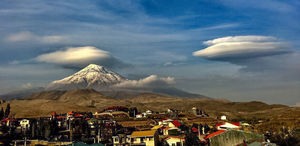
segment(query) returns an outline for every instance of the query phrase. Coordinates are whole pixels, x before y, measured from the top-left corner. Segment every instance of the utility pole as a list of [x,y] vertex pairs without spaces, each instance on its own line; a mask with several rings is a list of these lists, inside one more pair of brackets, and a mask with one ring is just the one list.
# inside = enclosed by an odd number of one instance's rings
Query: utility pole
[[71,120],[69,118],[69,126],[70,138],[71,143],[72,141],[72,137],[73,137],[72,133]]
[[198,124],[198,137],[200,141],[200,124]]
[[27,138],[26,140],[26,135],[27,125],[25,128],[25,135],[24,133],[25,137],[24,142],[24,146],[26,146],[26,142]]
[[100,135],[101,132],[101,122],[98,126],[98,132],[97,141],[99,144],[100,140],[99,141],[100,138],[101,133]]

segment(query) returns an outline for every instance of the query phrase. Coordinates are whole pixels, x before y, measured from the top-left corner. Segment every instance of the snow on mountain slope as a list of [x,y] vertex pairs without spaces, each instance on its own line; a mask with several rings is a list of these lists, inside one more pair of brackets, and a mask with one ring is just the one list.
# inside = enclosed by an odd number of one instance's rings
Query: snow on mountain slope
[[92,88],[96,89],[109,87],[109,86],[114,84],[119,83],[127,79],[116,73],[105,68],[105,67],[94,64],[91,64],[86,67],[78,72],[72,75],[61,80],[58,80],[54,81],[48,85],[47,90],[55,90],[53,89],[62,90],[66,90],[82,88]]

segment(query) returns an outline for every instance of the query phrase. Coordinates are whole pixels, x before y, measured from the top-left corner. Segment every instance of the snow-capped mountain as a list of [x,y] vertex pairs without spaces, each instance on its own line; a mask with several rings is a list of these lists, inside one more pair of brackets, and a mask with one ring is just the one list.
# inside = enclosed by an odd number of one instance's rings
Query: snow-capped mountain
[[72,75],[61,80],[57,80],[50,83],[46,89],[49,90],[57,89],[58,90],[66,90],[84,88],[92,88],[97,89],[109,87],[111,85],[127,80],[127,79],[116,73],[102,66],[100,66],[95,64],[91,64],[86,67],[78,72]]
[[[155,83],[151,82],[148,78],[137,80],[129,80],[116,73],[105,68],[105,67],[94,64],[91,64],[86,67],[78,72],[70,76],[63,79],[54,81],[47,86],[45,90],[65,90],[82,89],[91,88],[104,94],[111,97],[121,98],[127,95],[137,95],[144,92],[151,93],[155,93],[173,96],[184,97],[195,97],[208,98],[198,94],[194,94],[183,91],[176,88],[171,87],[167,86],[159,87],[161,86],[155,86]],[[113,86],[121,83],[131,83],[127,86],[132,85],[138,84],[136,88],[120,88],[117,86]],[[154,84],[150,86],[142,86],[139,84],[146,84],[145,83]],[[158,81],[161,82],[161,80]]]

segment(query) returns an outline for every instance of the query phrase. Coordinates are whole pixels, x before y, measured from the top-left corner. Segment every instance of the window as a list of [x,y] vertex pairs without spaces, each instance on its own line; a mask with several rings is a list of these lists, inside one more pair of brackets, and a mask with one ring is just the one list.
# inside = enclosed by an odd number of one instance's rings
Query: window
[[118,142],[119,139],[117,138],[115,138],[115,142]]
[[154,139],[150,137],[149,136],[149,141],[152,141]]

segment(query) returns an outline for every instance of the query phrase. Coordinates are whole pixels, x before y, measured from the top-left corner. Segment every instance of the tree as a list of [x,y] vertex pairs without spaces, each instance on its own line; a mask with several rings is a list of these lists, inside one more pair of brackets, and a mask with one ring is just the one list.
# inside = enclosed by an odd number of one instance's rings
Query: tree
[[3,106],[0,112],[0,120],[4,118],[4,113]]
[[7,104],[6,111],[5,109],[4,117],[7,118],[9,116],[10,112],[10,104]]
[[185,145],[188,146],[199,146],[200,144],[200,142],[197,136],[191,133],[187,133],[186,137],[185,138],[185,143],[186,141]]

